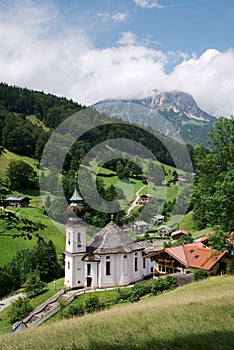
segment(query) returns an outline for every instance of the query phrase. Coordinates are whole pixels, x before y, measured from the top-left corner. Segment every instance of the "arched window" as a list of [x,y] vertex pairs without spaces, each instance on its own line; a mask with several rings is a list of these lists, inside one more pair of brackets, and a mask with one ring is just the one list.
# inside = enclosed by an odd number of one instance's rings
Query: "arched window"
[[110,262],[111,264],[110,260],[110,256],[106,256],[106,275],[111,275],[111,269]]
[[123,271],[125,275],[127,275],[129,271],[128,264],[128,259],[127,255],[124,255],[123,266]]

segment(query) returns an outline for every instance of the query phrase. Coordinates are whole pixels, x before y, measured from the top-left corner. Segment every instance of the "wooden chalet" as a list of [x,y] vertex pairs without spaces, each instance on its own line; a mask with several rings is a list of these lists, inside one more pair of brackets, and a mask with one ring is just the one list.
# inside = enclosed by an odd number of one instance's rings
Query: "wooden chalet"
[[192,243],[168,248],[149,254],[145,257],[150,258],[155,260],[154,269],[154,275],[179,273],[190,273],[198,269],[203,269],[209,271],[211,275],[217,275],[221,274],[226,273],[226,269],[228,260],[226,256],[227,252],[220,252],[206,247],[201,243]]
[[14,207],[22,208],[24,207],[28,207],[30,203],[30,198],[28,197],[24,197],[13,196],[9,197],[4,200],[7,205]]
[[144,205],[150,202],[151,200],[152,202],[153,197],[151,195],[147,194],[143,194],[143,196],[142,194],[137,202],[138,205]]

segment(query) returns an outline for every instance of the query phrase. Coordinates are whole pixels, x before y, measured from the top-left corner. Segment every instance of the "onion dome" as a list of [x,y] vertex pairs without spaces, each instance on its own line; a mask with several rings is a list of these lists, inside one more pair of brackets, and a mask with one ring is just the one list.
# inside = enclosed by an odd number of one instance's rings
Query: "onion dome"
[[75,189],[73,194],[71,198],[70,199],[71,204],[68,206],[66,211],[68,219],[75,219],[82,218],[84,215],[86,211],[86,210],[83,204],[83,199],[80,195],[77,189],[77,185],[75,185]]

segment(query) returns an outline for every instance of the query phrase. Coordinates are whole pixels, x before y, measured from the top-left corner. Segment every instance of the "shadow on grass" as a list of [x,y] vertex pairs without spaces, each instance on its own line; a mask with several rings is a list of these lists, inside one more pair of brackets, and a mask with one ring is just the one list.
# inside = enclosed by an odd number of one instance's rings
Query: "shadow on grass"
[[[79,345],[73,344],[71,348],[62,348],[65,350],[81,350],[85,349],[106,350],[153,350],[151,349],[160,350],[225,350],[234,350],[234,331],[232,332],[219,331],[205,334],[192,334],[188,336],[179,336],[169,340],[160,339],[152,336],[152,339],[136,344],[133,339],[128,342],[125,342],[120,340],[114,344],[108,344],[102,339],[98,342],[93,341],[91,340],[88,349],[87,347],[83,348]],[[157,330],[155,327],[155,333]]]

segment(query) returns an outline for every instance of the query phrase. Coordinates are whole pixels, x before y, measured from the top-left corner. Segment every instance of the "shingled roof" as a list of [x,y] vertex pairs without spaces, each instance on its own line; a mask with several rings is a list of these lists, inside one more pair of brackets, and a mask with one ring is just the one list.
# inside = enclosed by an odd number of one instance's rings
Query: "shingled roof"
[[141,245],[135,242],[117,225],[111,220],[105,227],[98,232],[92,240],[88,243],[87,247],[87,251],[94,254],[104,254],[125,253],[129,253],[133,251],[141,250],[145,249]]

